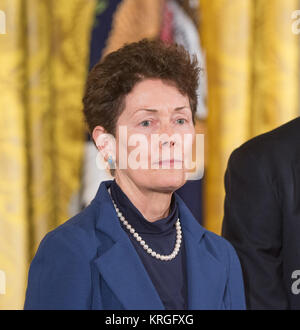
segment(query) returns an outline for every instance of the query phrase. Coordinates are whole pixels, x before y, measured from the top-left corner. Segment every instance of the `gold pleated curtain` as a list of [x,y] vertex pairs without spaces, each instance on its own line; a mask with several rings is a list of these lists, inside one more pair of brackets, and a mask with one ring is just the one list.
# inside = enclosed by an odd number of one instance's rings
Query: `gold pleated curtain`
[[230,153],[241,144],[252,137],[270,130],[294,118],[299,116],[299,57],[300,37],[292,33],[292,12],[300,8],[299,0],[200,0],[200,34],[206,56],[208,87],[208,112],[206,141],[207,155],[204,185],[205,193],[205,227],[219,234],[221,233],[224,199],[224,175]]
[[18,309],[23,307],[28,267],[40,241],[47,232],[65,221],[76,212],[76,204],[80,182],[82,155],[85,136],[81,102],[86,75],[90,33],[94,15],[94,0],[0,0],[0,9],[6,14],[6,35],[0,35],[0,272],[5,274],[6,282],[5,294],[0,294],[0,309]]

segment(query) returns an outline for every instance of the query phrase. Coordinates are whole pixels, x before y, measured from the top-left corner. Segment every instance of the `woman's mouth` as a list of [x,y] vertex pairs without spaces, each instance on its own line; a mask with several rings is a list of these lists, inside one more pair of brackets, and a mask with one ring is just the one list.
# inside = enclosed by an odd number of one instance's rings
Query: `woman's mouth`
[[182,166],[183,162],[182,160],[170,159],[168,160],[161,160],[157,162],[153,163],[156,165],[158,164],[160,166],[164,165],[165,166],[174,166],[176,164],[181,164]]

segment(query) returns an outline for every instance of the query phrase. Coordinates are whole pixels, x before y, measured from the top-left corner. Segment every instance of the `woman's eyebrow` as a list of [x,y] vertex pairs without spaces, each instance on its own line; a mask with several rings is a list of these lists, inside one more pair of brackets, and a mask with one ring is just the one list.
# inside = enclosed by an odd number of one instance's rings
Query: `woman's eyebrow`
[[144,111],[155,112],[159,111],[157,109],[143,108],[139,109],[138,109],[133,113],[135,113],[139,111]]
[[[140,108],[138,109],[133,113],[135,113],[139,111],[146,111],[153,112],[157,112],[160,110],[148,108]],[[187,108],[185,109],[189,109],[189,107],[187,106],[180,106],[182,107],[178,107],[174,108],[174,111],[178,111]]]
[[178,107],[173,110],[176,111],[184,109],[189,109],[189,107],[187,106],[181,106],[183,107]]

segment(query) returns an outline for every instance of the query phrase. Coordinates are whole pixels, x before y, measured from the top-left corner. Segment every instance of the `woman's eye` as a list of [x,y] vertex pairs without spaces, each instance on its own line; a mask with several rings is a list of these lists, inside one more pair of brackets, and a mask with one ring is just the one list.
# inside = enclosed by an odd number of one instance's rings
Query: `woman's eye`
[[180,118],[182,119],[177,119],[177,122],[182,125],[183,124],[186,122],[186,119]]
[[146,120],[142,122],[141,123],[140,125],[144,127],[148,127],[150,125],[150,121],[148,120]]

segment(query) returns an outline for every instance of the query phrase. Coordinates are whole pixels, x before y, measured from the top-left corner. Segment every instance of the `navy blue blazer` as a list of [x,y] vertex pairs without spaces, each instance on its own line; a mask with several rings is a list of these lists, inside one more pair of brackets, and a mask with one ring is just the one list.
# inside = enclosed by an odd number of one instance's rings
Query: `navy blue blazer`
[[[117,310],[121,309],[134,310],[163,310],[164,306],[145,268],[129,238],[122,228],[111,200],[108,190],[111,180],[101,183],[94,199],[84,210],[45,236],[40,245],[30,267],[24,309],[98,309]],[[177,195],[179,214],[181,222],[183,239],[186,249],[188,301],[188,309],[192,310],[205,309],[245,309],[245,301],[242,274],[238,258],[233,248],[228,241],[217,235],[204,229],[195,219],[180,197]]]

